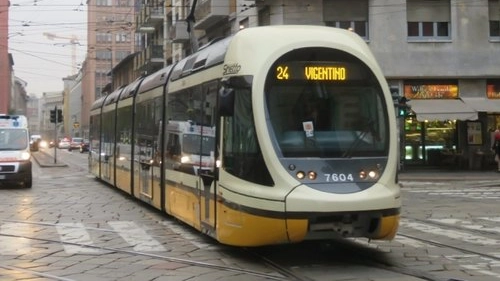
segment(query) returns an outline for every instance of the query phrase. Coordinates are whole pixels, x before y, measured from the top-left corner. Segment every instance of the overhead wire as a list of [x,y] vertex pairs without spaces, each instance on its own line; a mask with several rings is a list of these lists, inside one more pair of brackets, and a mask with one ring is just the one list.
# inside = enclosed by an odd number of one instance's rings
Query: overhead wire
[[[10,19],[16,24],[9,26],[23,31],[27,36],[35,34],[38,31],[50,28],[50,31],[65,32],[84,32],[86,37],[88,25],[93,25],[97,26],[103,23],[103,21],[91,22],[86,21],[78,22],[65,22],[49,23],[41,21],[37,21],[35,17],[30,17],[29,21],[17,19]],[[50,12],[68,12],[71,7],[71,11],[75,11],[88,13],[88,9],[94,9],[94,6],[83,5],[82,0],[80,0],[79,5],[71,4],[53,4],[53,2],[45,0],[31,0],[19,1],[11,0],[10,14],[15,9],[23,8],[26,13],[34,13],[41,14],[49,11],[41,8],[50,8]],[[478,0],[435,1],[436,0],[414,0],[410,2],[421,3],[418,5],[425,5],[438,7],[442,5],[474,7],[484,7],[488,6],[488,1]],[[369,9],[385,8],[386,9],[370,13],[369,16],[376,16],[407,12],[407,3],[385,4],[381,5],[373,4],[369,5]],[[271,8],[278,7],[291,7],[298,8],[295,14],[301,14],[304,12],[299,8],[309,8],[310,4],[302,2],[291,4],[276,1],[274,4],[266,5]],[[247,9],[255,7],[255,5],[249,4],[238,5],[236,9],[237,14],[243,14]],[[132,5],[128,12],[116,13],[119,15],[132,15],[134,8]],[[169,8],[189,8],[189,5],[170,5]],[[246,13],[245,16],[250,17],[258,17],[258,13]],[[16,48],[10,48],[14,51],[23,51],[28,53],[29,51]],[[227,5],[217,5],[214,7],[230,7]],[[78,38],[83,42],[88,40]],[[11,40],[15,45],[17,40]],[[29,42],[35,44],[40,44],[42,43]],[[274,12],[269,15],[274,15]]]

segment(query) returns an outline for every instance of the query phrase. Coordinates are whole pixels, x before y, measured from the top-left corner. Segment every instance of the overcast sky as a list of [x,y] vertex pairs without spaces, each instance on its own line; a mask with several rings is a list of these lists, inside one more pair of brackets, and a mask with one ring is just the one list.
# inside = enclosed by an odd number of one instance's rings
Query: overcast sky
[[[78,68],[86,57],[87,13],[86,0],[10,0],[11,5],[9,9],[9,52],[13,55],[14,64],[13,68],[16,76],[28,83],[27,88],[28,94],[40,95],[44,92],[62,91],[64,85],[62,79],[73,74],[73,60]],[[54,35],[50,38],[43,33]]]

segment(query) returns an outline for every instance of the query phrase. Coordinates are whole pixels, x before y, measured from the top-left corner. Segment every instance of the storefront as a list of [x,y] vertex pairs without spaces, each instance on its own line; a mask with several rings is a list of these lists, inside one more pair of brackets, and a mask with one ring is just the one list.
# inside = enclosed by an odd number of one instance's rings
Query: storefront
[[463,102],[458,96],[458,83],[454,81],[440,81],[426,82],[405,82],[404,89],[404,96],[411,101],[407,102],[411,107],[411,113],[404,117],[403,127],[404,131],[404,161],[406,167],[417,166],[443,166],[464,167],[468,166],[464,151],[467,145],[462,141],[464,129],[471,121],[478,119],[477,111]]
[[494,129],[500,128],[500,79],[472,79],[450,80],[430,80],[417,80],[391,81],[390,85],[398,84],[399,93],[409,100],[407,103],[411,108],[406,115],[399,118],[401,147],[401,161],[403,169],[410,169],[414,167],[424,167],[446,169],[486,170],[495,168],[494,156],[491,149]]

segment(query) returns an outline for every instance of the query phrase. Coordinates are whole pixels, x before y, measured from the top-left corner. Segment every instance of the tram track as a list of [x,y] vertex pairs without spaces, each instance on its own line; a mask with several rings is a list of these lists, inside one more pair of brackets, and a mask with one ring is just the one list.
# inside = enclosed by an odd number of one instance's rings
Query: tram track
[[[428,239],[420,237],[416,235],[412,235],[400,230],[397,235],[399,236],[407,238],[437,247],[446,248],[452,249],[462,253],[475,255],[481,257],[487,258],[496,261],[500,261],[500,256],[496,256],[468,248],[464,246],[455,246],[450,243],[441,242],[436,239]],[[457,231],[479,235],[485,235],[481,237],[490,238],[487,236],[492,236],[495,241],[498,234],[498,232],[496,232],[485,230],[468,228],[463,226],[457,225],[452,225],[438,222],[430,220],[426,220],[415,218],[411,218],[411,220],[422,224],[439,227],[448,230]],[[446,240],[451,240],[448,236]],[[463,242],[462,240],[457,242]],[[464,243],[460,244],[464,245]]]
[[[308,279],[298,279],[285,270],[268,273],[245,269],[232,266],[219,265],[190,259],[186,259],[156,254],[137,251],[116,248],[103,246],[90,245],[81,243],[77,243],[52,239],[33,237],[25,235],[16,235],[0,233],[0,237],[21,238],[47,243],[59,244],[75,246],[79,247],[99,250],[104,252],[94,255],[98,256],[112,254],[116,253],[125,254],[133,256],[139,256],[187,265],[206,268],[233,272],[248,275],[249,277],[257,277],[264,278],[267,280],[290,280],[305,281]],[[61,276],[51,275],[46,273],[0,263],[0,268],[3,268],[7,270],[15,270],[35,276],[51,278],[52,279],[66,281],[72,280]],[[51,226],[56,224],[46,223],[24,222],[28,224],[37,224],[45,226]],[[91,229],[109,232],[115,232],[111,230],[93,228]]]
[[[313,241],[306,244],[307,254],[316,256],[314,258],[306,254],[302,256],[299,254],[305,254],[300,249],[296,255],[288,252],[282,256],[285,260],[280,260],[280,258],[268,253],[269,249],[262,251],[250,247],[241,249],[272,266],[278,270],[288,272],[288,275],[295,276],[297,281],[307,281],[316,280],[309,277],[308,268],[319,268],[327,272],[334,272],[346,266],[354,268],[366,267],[368,272],[373,272],[374,269],[392,273],[400,278],[407,277],[413,277],[420,280],[433,281],[441,281],[443,280],[424,271],[411,269],[392,260],[390,256],[383,252],[348,239],[339,239],[326,242]],[[317,250],[313,247],[314,243],[318,246]],[[294,249],[292,246],[287,249]],[[290,262],[290,259],[292,264],[286,264]],[[360,279],[364,280],[362,276]]]
[[[309,268],[321,268],[327,271],[334,272],[340,268],[354,266],[366,267],[368,272],[372,269],[377,269],[405,276],[417,277],[423,280],[434,281],[439,280],[423,272],[415,271],[396,265],[381,251],[344,239],[330,243],[309,242],[321,248],[321,253],[309,247],[307,243],[298,245],[283,245],[270,247],[252,248],[226,247],[222,245],[221,251],[233,256],[240,256],[245,260],[255,264],[263,265],[270,269],[269,273],[232,266],[222,265],[146,252],[95,245],[35,237],[27,235],[0,234],[0,236],[7,237],[28,239],[44,243],[59,244],[101,250],[96,256],[103,256],[117,253],[133,256],[138,256],[192,266],[227,271],[245,275],[250,279],[302,281],[317,280],[310,276]],[[51,275],[45,272],[40,272],[33,270],[0,263],[0,267],[9,270],[15,270],[35,276],[46,277],[55,280],[68,281],[72,280],[62,276]],[[3,220],[1,221],[38,225],[45,227],[55,227],[57,223],[41,222],[34,222],[14,220]],[[87,227],[84,229],[108,233],[117,233],[113,230],[103,228]],[[279,258],[272,254],[275,250],[282,251],[286,254]]]

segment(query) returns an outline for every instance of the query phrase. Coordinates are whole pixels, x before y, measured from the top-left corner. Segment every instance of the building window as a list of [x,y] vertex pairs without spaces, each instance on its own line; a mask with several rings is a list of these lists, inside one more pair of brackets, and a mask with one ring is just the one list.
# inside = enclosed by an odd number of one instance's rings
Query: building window
[[100,50],[96,51],[96,59],[99,60],[111,60],[112,58],[112,52],[108,50]]
[[337,21],[333,22],[325,22],[327,26],[337,27],[338,28],[347,29],[353,31],[363,38],[368,40],[368,32],[367,34],[368,27],[368,23],[364,21]]
[[323,0],[323,18],[325,25],[335,27],[352,30],[366,40],[368,39],[368,0],[359,0],[355,1],[349,0],[339,0],[333,1],[327,0]]
[[112,6],[112,0],[96,0],[96,6]]
[[489,33],[490,39],[492,39],[496,41],[500,41],[500,3],[496,0],[489,0],[488,2],[489,16]]
[[450,0],[435,0],[431,1],[409,0],[407,2],[407,31],[408,39],[414,41],[425,41],[448,40],[450,39],[451,30],[451,19]]
[[112,35],[109,33],[103,33],[99,32],[101,33],[96,33],[96,42],[101,43],[111,43],[112,39]]
[[115,42],[120,43],[129,43],[131,41],[130,38],[129,34],[124,32],[119,32],[121,33],[117,33],[115,37]]
[[116,6],[125,7],[131,7],[132,5],[131,1],[129,0],[116,0],[116,4],[115,4]]
[[270,25],[270,21],[271,15],[270,9],[268,5],[267,5],[262,8],[258,10],[258,25],[261,26],[266,26]]
[[500,39],[500,21],[490,21],[490,37]]

